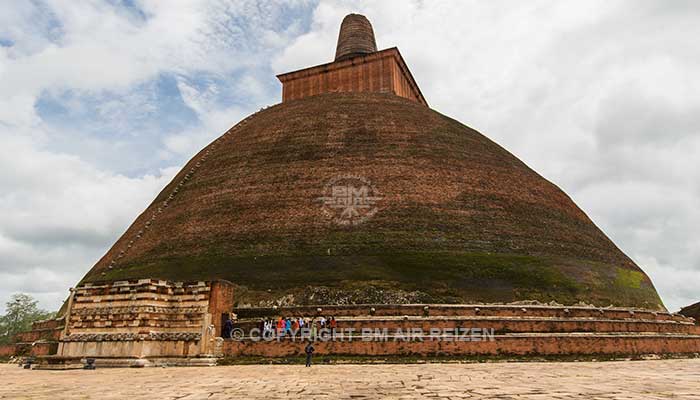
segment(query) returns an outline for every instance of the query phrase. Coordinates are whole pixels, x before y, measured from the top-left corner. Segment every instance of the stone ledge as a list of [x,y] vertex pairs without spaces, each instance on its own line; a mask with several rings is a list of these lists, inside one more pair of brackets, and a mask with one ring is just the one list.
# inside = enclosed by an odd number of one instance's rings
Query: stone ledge
[[148,334],[132,333],[116,333],[110,334],[106,333],[84,334],[74,334],[68,335],[61,339],[61,342],[92,342],[115,341],[184,341],[188,342],[193,341],[197,341],[201,339],[201,333],[185,332],[153,332]]
[[139,305],[137,306],[107,307],[79,308],[75,309],[71,314],[71,317],[75,316],[108,314],[112,315],[117,314],[154,313],[165,314],[188,314],[203,313],[207,311],[206,306],[180,307],[175,306],[169,307],[146,305]]
[[364,316],[387,317],[392,316],[419,315],[444,316],[485,316],[489,315],[498,316],[514,315],[521,316],[556,316],[568,318],[577,316],[582,317],[594,316],[619,319],[643,319],[668,320],[692,322],[689,318],[679,314],[637,308],[584,306],[580,305],[569,306],[545,304],[524,304],[516,303],[508,304],[486,303],[484,304],[383,304],[311,305],[279,307],[240,307],[233,310],[241,318],[259,318],[273,316],[296,316],[333,315],[337,317],[349,316],[353,317]]

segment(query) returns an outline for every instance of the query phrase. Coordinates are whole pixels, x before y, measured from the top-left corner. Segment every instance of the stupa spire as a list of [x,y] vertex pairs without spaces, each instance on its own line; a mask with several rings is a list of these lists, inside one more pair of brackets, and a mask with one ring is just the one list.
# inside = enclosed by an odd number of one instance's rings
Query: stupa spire
[[277,76],[282,84],[282,102],[328,93],[359,92],[391,93],[428,106],[427,103],[397,48],[393,47],[378,51],[376,44],[372,26],[365,16],[357,14],[348,14],[342,21],[339,33],[335,58],[332,62],[282,74]]
[[340,29],[336,50],[335,61],[339,61],[361,55],[376,52],[377,48],[372,26],[368,19],[364,16],[359,14],[348,14],[343,20]]

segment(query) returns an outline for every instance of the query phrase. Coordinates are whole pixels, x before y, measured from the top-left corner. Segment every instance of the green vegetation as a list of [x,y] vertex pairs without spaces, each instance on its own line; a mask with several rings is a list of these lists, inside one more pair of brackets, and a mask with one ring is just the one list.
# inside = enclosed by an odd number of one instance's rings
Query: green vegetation
[[617,268],[617,277],[615,283],[618,286],[625,288],[632,288],[639,289],[642,283],[645,279],[645,275],[639,271],[625,269],[621,268]]
[[511,287],[527,287],[537,289],[548,289],[554,286],[565,290],[576,291],[576,285],[551,266],[551,262],[541,258],[529,256],[480,253],[421,252],[372,255],[342,256],[281,256],[259,257],[221,257],[217,255],[166,259],[110,271],[100,279],[112,280],[147,276],[175,280],[188,280],[220,278],[253,288],[275,289],[302,286],[310,282],[325,285],[335,285],[342,281],[355,280],[368,281],[385,280],[399,283],[406,288],[431,287],[436,281],[447,282],[447,289],[477,288],[487,282]]
[[[570,265],[558,258],[508,254],[465,252],[404,252],[368,255],[311,256],[227,257],[214,254],[206,256],[167,258],[110,271],[99,280],[113,280],[146,277],[173,280],[197,280],[226,279],[248,289],[251,294],[268,291],[297,294],[311,284],[341,290],[351,290],[371,286],[386,290],[419,291],[428,295],[426,302],[448,303],[471,302],[504,302],[528,299],[545,302],[554,301],[563,304],[574,304],[583,300],[600,305],[636,305],[641,307],[656,308],[654,288],[643,281],[644,274],[633,270],[622,270],[616,281],[605,276],[616,269],[605,264],[592,262]],[[601,294],[591,298],[591,291]]]
[[36,321],[50,318],[54,316],[54,313],[39,309],[37,306],[37,301],[27,294],[14,294],[11,299],[6,304],[6,314],[0,317],[0,344],[12,343],[16,334],[20,332],[30,330],[32,323]]

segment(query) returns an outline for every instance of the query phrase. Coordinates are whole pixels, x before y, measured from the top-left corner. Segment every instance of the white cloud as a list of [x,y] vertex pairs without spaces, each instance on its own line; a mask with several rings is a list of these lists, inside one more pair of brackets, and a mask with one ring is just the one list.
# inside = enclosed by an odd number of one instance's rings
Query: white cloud
[[125,230],[135,216],[152,201],[156,194],[177,172],[177,168],[171,168],[135,178],[98,170],[74,156],[40,150],[33,141],[3,132],[3,144],[0,148],[0,187],[5,188],[0,196],[0,298],[7,299],[11,293],[20,291],[32,293],[47,307],[57,307],[65,296],[65,289],[79,280],[87,269],[103,254],[114,239]]
[[[298,23],[277,24],[283,13],[306,4],[258,5],[253,2],[137,1],[134,8],[103,1],[65,2],[51,0],[43,2],[20,2],[4,5],[0,19],[0,173],[0,298],[7,299],[12,292],[22,291],[34,294],[45,308],[58,308],[69,286],[75,284],[177,171],[182,162],[257,106],[271,102],[270,94],[254,72],[267,65],[265,53],[285,44],[300,28]],[[158,131],[169,100],[181,98],[182,106],[194,112],[190,125]],[[158,78],[166,75],[178,80],[177,88],[159,88]],[[43,110],[38,106],[41,98],[55,102],[61,110]],[[246,99],[221,93],[237,86],[247,88],[239,91]],[[201,86],[200,76],[210,77],[214,84]],[[68,120],[54,121],[52,113]],[[235,101],[248,101],[244,106]]]
[[[374,26],[379,48],[398,46],[432,107],[487,134],[562,188],[632,257],[650,274],[670,310],[700,300],[693,283],[700,279],[700,156],[700,76],[696,38],[700,36],[700,7],[696,2],[630,1],[543,2],[385,1],[264,2],[137,1],[134,9],[96,0],[85,2],[16,2],[0,11],[0,118],[0,185],[0,261],[0,299],[13,290],[35,291],[46,307],[56,307],[69,285],[74,284],[172,175],[173,169],[247,113],[279,100],[279,87],[272,75],[332,60],[340,21],[349,11],[366,14]],[[161,127],[165,100],[177,100],[194,114],[193,123]],[[54,98],[71,116],[63,126],[46,118],[36,106],[41,96]],[[164,75],[175,79],[174,92],[159,93],[155,80]]]

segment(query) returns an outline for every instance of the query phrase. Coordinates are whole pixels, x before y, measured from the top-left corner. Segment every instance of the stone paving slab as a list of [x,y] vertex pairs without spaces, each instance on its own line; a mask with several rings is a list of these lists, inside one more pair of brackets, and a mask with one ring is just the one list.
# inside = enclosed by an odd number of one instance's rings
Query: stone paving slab
[[0,399],[183,399],[187,400],[204,399],[212,400],[227,399],[404,399],[426,398],[433,399],[700,399],[700,359],[606,362],[583,362],[452,364],[368,365],[315,365],[311,368],[295,365],[253,365],[212,367],[75,370],[61,371],[27,370],[8,364],[0,364]]

